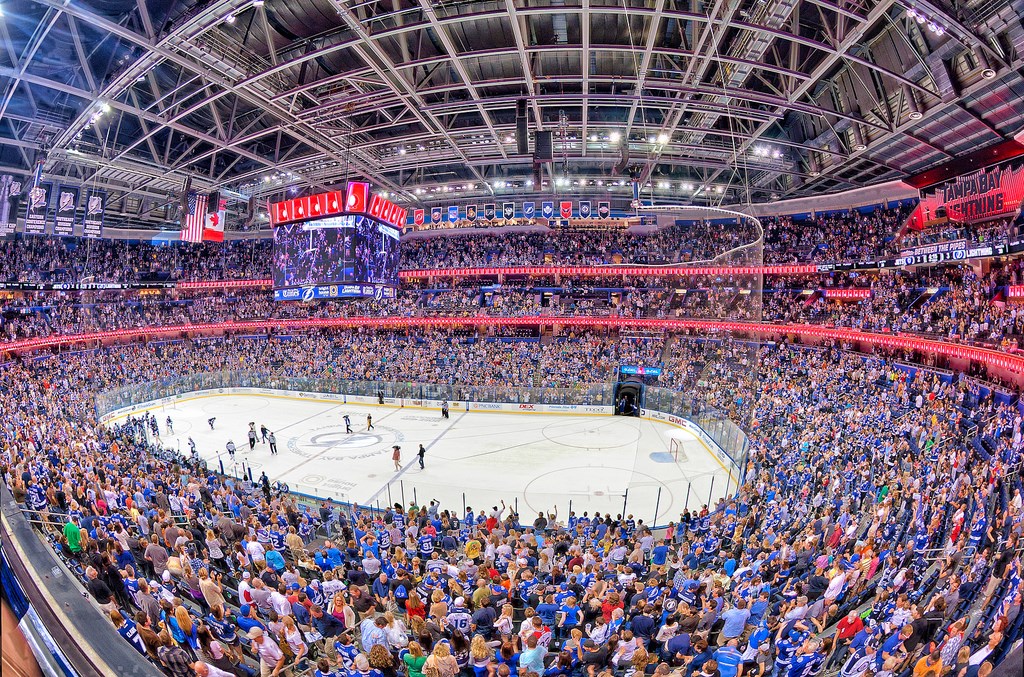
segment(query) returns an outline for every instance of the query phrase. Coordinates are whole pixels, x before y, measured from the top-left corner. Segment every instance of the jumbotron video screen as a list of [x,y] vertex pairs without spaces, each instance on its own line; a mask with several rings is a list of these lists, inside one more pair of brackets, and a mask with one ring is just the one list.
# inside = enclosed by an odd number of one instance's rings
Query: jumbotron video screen
[[348,214],[281,225],[274,228],[274,254],[273,279],[276,300],[304,300],[345,297],[394,297],[398,282],[399,248],[399,230],[368,216]]

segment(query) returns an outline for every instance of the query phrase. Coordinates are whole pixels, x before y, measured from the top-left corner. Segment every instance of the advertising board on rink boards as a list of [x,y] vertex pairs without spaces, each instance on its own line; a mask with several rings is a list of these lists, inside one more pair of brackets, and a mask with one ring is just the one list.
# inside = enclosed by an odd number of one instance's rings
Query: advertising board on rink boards
[[[109,412],[102,417],[101,422],[154,407],[170,405],[183,400],[220,395],[267,395],[302,399],[339,401],[345,403],[375,405],[379,404],[378,398],[373,396],[338,394],[249,387],[228,387],[212,389],[198,390],[123,407]],[[588,415],[610,415],[614,412],[612,406],[594,405],[475,402],[453,401],[447,402],[451,411],[554,413]],[[413,407],[441,410],[442,400],[384,397],[384,405],[395,407]]]

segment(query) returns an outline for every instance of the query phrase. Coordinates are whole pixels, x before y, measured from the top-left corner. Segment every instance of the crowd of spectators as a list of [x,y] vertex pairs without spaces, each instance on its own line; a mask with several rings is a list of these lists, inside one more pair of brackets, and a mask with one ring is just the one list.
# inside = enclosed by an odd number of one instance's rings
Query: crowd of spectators
[[765,234],[764,254],[766,262],[777,263],[822,262],[855,262],[895,255],[899,248],[898,234],[916,203],[909,202],[892,209],[879,207],[863,213],[858,210],[806,216],[798,220],[788,216],[761,218]]
[[[985,677],[1020,635],[1022,502],[1019,475],[1022,423],[1019,410],[982,395],[973,381],[908,370],[829,347],[814,350],[673,337],[664,385],[679,389],[700,385],[693,397],[724,411],[748,429],[751,441],[745,483],[731,499],[682,514],[657,536],[629,515],[518,515],[505,507],[474,511],[442,505],[399,505],[373,512],[326,503],[311,508],[271,491],[269,482],[237,482],[160,451],[150,430],[163,424],[148,414],[109,428],[96,425],[94,398],[99,391],[168,376],[237,367],[341,378],[419,377],[537,381],[594,378],[591,361],[647,360],[664,351],[665,341],[584,334],[547,346],[548,359],[531,353],[533,343],[465,342],[453,334],[375,334],[353,331],[276,340],[239,339],[122,346],[8,364],[0,372],[0,403],[7,416],[0,433],[4,480],[82,578],[90,595],[128,641],[172,676],[308,674],[383,677],[676,675],[680,677],[805,676],[840,667],[844,676]],[[983,455],[968,443],[980,425],[999,451]]]
[[[637,318],[679,318],[825,324],[877,332],[912,333],[951,340],[995,344],[1018,350],[1024,333],[1024,313],[1007,295],[1007,288],[1021,279],[1021,260],[995,267],[980,278],[969,265],[958,265],[909,271],[894,270],[872,273],[834,273],[800,278],[768,276],[690,276],[683,278],[540,279],[506,280],[504,284],[488,284],[463,278],[456,284],[423,283],[402,285],[395,299],[364,299],[310,303],[273,301],[270,291],[258,289],[199,292],[165,291],[154,294],[136,291],[93,292],[89,297],[75,292],[37,292],[4,301],[0,318],[0,334],[8,340],[126,328],[250,320],[352,317],[360,316],[543,317],[611,316]],[[866,298],[843,298],[841,290],[862,290]]]
[[[487,266],[591,265],[620,263],[661,264],[711,260],[757,240],[758,232],[752,222],[746,220],[732,223],[682,222],[651,231],[649,226],[641,230],[580,228],[474,233],[470,230],[431,237],[409,237],[402,239],[400,265],[402,269],[434,269]],[[64,284],[85,282],[124,283],[209,280],[271,279],[273,259],[272,240],[264,238],[200,244],[178,243],[155,244],[137,241],[21,236],[7,242],[5,255],[0,263],[0,281]],[[765,263],[862,260],[890,251],[886,235],[897,231],[906,210],[877,210],[866,214],[851,212],[797,222],[784,217],[763,219],[766,224],[764,246]]]

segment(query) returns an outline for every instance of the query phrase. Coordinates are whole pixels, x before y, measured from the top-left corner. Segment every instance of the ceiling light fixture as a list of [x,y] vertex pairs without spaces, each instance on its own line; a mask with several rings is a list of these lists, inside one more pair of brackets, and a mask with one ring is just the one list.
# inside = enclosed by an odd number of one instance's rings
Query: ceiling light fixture
[[617,131],[612,131],[609,136],[609,140],[612,144],[617,143],[621,140],[621,133]]

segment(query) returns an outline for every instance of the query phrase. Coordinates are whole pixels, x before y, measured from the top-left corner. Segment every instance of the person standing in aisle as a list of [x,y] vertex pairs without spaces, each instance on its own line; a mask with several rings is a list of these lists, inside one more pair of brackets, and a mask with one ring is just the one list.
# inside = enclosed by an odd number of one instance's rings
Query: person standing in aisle
[[351,427],[351,422],[349,414],[343,415],[343,420],[345,424],[346,429],[346,433],[350,434],[354,432]]
[[401,455],[400,446],[396,445],[392,447],[393,449],[392,459],[394,463],[395,469],[397,471],[401,470]]
[[420,469],[424,469],[424,458],[426,450],[423,444],[421,443],[417,452],[418,460],[419,465]]
[[271,430],[267,438],[270,446],[270,452],[273,456],[277,454],[277,443],[275,434]]
[[367,414],[367,431],[372,430],[373,430],[372,418],[372,414]]

